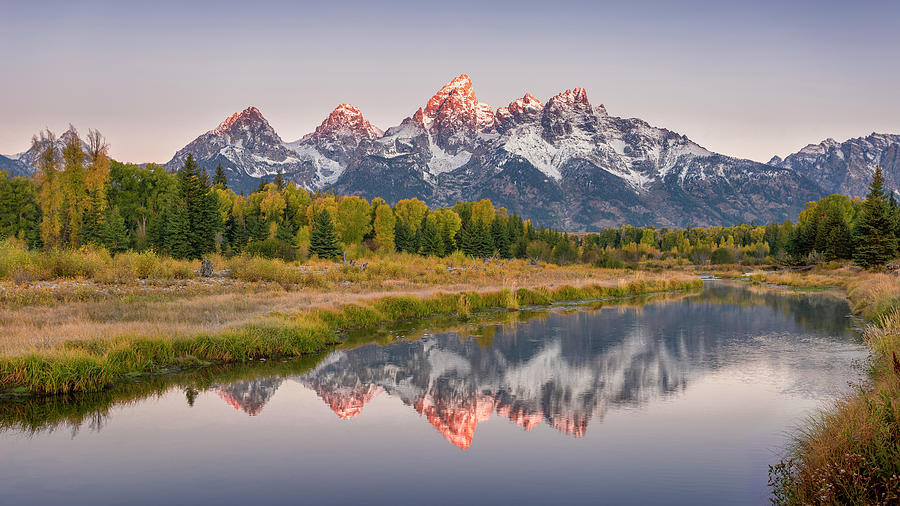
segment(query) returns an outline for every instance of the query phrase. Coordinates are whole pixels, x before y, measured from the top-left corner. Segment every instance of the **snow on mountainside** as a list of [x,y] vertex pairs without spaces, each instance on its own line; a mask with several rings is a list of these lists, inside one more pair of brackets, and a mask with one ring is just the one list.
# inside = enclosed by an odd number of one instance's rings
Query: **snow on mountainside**
[[362,142],[380,137],[384,133],[379,129],[371,125],[363,116],[359,109],[350,104],[339,104],[314,131],[298,140],[284,145],[289,149],[295,152],[304,162],[312,165],[314,177],[311,181],[298,181],[301,185],[311,189],[323,187],[335,183],[354,155],[356,150]]
[[826,193],[839,193],[855,197],[864,197],[867,192],[867,187],[877,166],[881,167],[884,174],[886,187],[896,191],[900,188],[900,135],[872,133],[870,136],[851,139],[841,143],[829,138],[818,144],[811,144],[783,159],[776,157],[769,161],[770,165],[791,169],[818,183]]
[[473,143],[477,141],[477,133],[493,131],[495,124],[494,112],[489,105],[478,102],[469,76],[462,74],[444,86],[428,100],[424,109],[419,109],[412,117],[434,137],[434,142],[443,150],[454,156],[461,149],[471,148]]
[[[37,172],[37,163],[39,156],[38,149],[32,145],[28,150],[11,156],[4,157],[0,157],[0,170],[7,170],[10,175],[25,176],[30,176]],[[70,125],[68,129],[59,136],[56,141],[55,147],[60,157],[66,145],[74,136],[78,135],[74,126]],[[88,145],[82,140],[81,145],[84,152],[88,152]]]
[[245,189],[249,189],[258,178],[271,176],[278,173],[292,174],[302,171],[304,167],[303,162],[296,154],[285,147],[281,139],[257,108],[249,107],[241,112],[233,114],[214,129],[202,135],[177,152],[165,166],[171,170],[177,170],[183,166],[188,154],[192,154],[200,167],[211,174],[220,163],[233,187]]
[[17,159],[1,155],[0,156],[0,171],[5,171],[10,177],[25,176],[29,176],[33,173],[32,169]]
[[[465,73],[449,81],[403,122],[383,132],[366,121],[358,107],[340,103],[313,132],[286,144],[254,106],[236,113],[180,150],[165,165],[170,171],[181,168],[189,152],[209,174],[221,163],[232,189],[248,192],[256,188],[261,178],[273,178],[277,173],[307,189],[382,198],[391,202],[415,196],[434,206],[451,205],[457,201],[487,198],[540,224],[577,231],[624,224],[676,227],[778,221],[796,217],[806,202],[834,192],[862,196],[876,164],[882,165],[889,188],[900,188],[900,135],[876,134],[839,143],[830,139],[782,159],[775,157],[767,165],[713,153],[680,134],[650,125],[640,119],[611,116],[603,105],[592,106],[583,87],[566,90],[543,103],[529,93],[495,110],[477,99],[471,79]],[[0,157],[0,170],[27,175],[33,173],[36,154],[31,150],[12,157]]]
[[797,214],[808,200],[820,197],[814,186],[787,170],[714,154],[679,134],[651,126],[640,120],[611,117],[603,106],[592,107],[583,88],[570,89],[548,100],[546,106],[529,94],[490,114],[477,102],[468,77],[463,75],[442,88],[427,104],[399,126],[390,129],[349,165],[333,187],[337,192],[382,197],[390,201],[416,196],[433,205],[452,205],[456,200],[486,198],[541,223],[573,230],[587,230],[624,223],[675,226],[714,224],[781,219]]

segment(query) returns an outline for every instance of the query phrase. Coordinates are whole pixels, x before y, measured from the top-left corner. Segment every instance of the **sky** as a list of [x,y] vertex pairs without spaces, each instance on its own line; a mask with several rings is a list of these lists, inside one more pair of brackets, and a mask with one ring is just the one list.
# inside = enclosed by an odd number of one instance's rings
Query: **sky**
[[236,111],[256,105],[283,139],[290,142],[313,130],[339,102],[357,105],[369,121],[383,129],[401,123],[451,78],[466,72],[472,79],[478,100],[497,108],[529,92],[543,101],[568,88],[585,87],[590,101],[618,117],[636,117],[683,134],[712,151],[765,162],[830,137],[840,141],[876,132],[900,134],[900,2],[758,1],[563,2],[492,1],[309,2],[230,1],[76,2],[0,0],[0,154],[14,154],[28,149],[31,136],[44,127],[60,133],[71,123],[82,132],[95,127],[107,137],[114,159],[135,162],[167,162],[174,152]]

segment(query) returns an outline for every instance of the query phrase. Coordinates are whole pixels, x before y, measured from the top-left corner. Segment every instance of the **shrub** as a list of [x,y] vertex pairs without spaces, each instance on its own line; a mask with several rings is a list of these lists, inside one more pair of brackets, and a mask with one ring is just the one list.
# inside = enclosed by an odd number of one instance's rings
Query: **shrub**
[[289,262],[297,259],[297,248],[286,242],[273,237],[262,241],[255,241],[246,248],[246,253],[250,255],[271,259],[278,258]]
[[711,253],[709,259],[712,264],[730,264],[735,262],[734,254],[731,248],[725,247],[719,247]]

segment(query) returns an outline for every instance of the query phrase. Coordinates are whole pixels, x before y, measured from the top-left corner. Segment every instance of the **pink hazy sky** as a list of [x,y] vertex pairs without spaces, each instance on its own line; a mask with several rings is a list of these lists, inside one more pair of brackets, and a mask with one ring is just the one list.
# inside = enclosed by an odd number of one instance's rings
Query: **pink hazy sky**
[[332,2],[328,6],[290,2],[172,2],[161,0],[152,3],[104,2],[17,2],[5,6],[1,35],[0,153],[9,155],[28,149],[30,136],[45,126],[61,132],[70,122],[82,131],[97,127],[109,140],[114,158],[133,162],[167,161],[175,151],[234,112],[255,104],[286,142],[312,131],[339,102],[353,102],[372,123],[384,129],[397,123],[420,107],[440,86],[462,72],[471,75],[479,100],[497,108],[528,92],[543,100],[567,88],[585,87],[593,104],[603,103],[612,115],[640,118],[684,134],[711,150],[763,162],[832,136],[838,140],[879,132],[900,133],[900,96],[897,92],[900,6],[897,2],[631,2],[437,2]]

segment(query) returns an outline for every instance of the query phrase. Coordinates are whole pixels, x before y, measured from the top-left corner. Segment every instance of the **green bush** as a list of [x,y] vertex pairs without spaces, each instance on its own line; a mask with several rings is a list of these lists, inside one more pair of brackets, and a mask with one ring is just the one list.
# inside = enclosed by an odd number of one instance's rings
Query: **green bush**
[[712,252],[710,256],[710,262],[713,264],[730,264],[735,262],[734,254],[730,248],[724,247],[719,247]]

